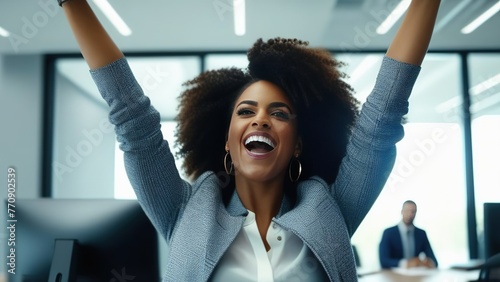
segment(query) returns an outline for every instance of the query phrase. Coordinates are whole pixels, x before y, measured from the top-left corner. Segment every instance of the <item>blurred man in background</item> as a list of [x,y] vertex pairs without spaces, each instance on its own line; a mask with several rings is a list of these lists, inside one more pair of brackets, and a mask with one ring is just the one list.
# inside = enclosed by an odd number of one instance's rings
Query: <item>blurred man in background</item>
[[380,263],[382,268],[393,268],[397,267],[408,268],[417,267],[436,268],[438,264],[425,231],[416,227],[413,223],[417,211],[417,207],[414,201],[408,200],[403,203],[401,214],[403,218],[399,224],[384,230],[382,238],[379,247],[379,255]]

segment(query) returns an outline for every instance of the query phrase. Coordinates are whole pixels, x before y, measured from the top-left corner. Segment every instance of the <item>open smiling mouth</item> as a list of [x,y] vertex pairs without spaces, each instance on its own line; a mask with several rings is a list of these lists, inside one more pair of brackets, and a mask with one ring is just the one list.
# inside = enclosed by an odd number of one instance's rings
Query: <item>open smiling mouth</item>
[[267,153],[273,150],[275,147],[274,143],[268,138],[263,136],[253,135],[248,138],[245,142],[245,146],[247,150],[253,153],[264,154],[262,153]]

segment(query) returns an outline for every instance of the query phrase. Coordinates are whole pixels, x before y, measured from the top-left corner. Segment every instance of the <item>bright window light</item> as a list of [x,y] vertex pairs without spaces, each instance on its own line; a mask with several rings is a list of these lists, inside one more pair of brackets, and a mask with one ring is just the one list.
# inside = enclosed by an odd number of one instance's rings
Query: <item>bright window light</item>
[[[125,168],[123,153],[119,147],[119,143],[115,142],[115,161],[114,184],[114,199],[137,199],[136,195],[128,178]],[[175,142],[175,130],[177,123],[174,121],[166,121],[161,123],[161,131],[163,135],[164,139],[166,139],[171,147],[172,149]],[[183,159],[176,158],[175,161],[176,167],[177,167],[182,178],[188,181],[188,177],[181,168],[183,163]],[[175,154],[178,151],[171,151]]]
[[1,27],[0,28],[0,36],[7,37],[11,36],[10,35],[10,33],[6,30]]
[[463,34],[467,34],[471,33],[499,11],[500,11],[500,1],[498,1],[498,2],[485,12],[462,29],[461,31]]
[[246,25],[245,4],[245,0],[233,0],[234,23],[234,30],[236,35],[239,36],[243,36],[246,32]]
[[462,99],[460,96],[456,96],[452,98],[451,98],[446,101],[439,104],[435,107],[436,112],[441,113],[445,113],[450,110],[454,108],[459,107],[462,103]]
[[398,5],[391,13],[381,24],[377,29],[376,32],[379,34],[386,34],[407,10],[411,2],[411,0],[402,0]]
[[107,0],[93,0],[94,2],[98,7],[106,16],[119,32],[124,36],[130,36],[132,33],[131,29],[128,26],[114,9],[109,3]]
[[[470,94],[474,96],[494,87],[500,83],[500,73],[496,75],[481,82],[474,86],[469,89]],[[437,113],[444,113],[454,108],[458,107],[462,105],[462,100],[458,95],[440,104],[436,108]],[[500,103],[500,95],[491,95],[491,98],[485,99],[480,103],[472,105],[476,110],[486,108],[495,104]]]
[[368,55],[356,68],[352,73],[350,76],[349,82],[352,84],[353,83],[363,76],[369,69],[373,67],[380,62],[380,56],[374,55]]
[[474,115],[474,113],[478,113],[482,111],[495,105],[496,105],[500,104],[500,92],[491,95],[478,101],[471,105],[471,111]]
[[500,73],[490,78],[485,80],[471,88],[470,89],[471,96],[472,95],[477,95],[499,84],[500,84]]

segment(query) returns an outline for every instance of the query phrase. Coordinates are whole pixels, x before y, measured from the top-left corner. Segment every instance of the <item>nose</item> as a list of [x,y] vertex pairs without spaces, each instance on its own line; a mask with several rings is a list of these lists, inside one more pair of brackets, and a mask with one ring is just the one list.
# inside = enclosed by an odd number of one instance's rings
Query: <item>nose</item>
[[255,116],[255,118],[252,123],[252,126],[258,128],[262,128],[269,129],[271,126],[269,119],[267,115],[267,114],[261,112]]

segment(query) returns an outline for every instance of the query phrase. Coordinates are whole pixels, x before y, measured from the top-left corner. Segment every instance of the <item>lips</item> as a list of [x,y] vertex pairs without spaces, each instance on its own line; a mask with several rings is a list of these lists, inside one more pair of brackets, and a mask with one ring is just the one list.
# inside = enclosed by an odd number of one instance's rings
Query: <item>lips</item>
[[272,138],[268,135],[264,133],[253,133],[246,137],[244,141],[245,148],[253,155],[262,155],[270,152],[274,149],[276,145]]

